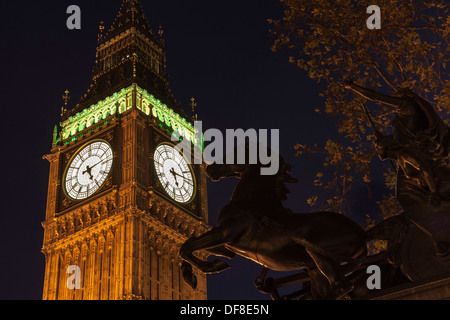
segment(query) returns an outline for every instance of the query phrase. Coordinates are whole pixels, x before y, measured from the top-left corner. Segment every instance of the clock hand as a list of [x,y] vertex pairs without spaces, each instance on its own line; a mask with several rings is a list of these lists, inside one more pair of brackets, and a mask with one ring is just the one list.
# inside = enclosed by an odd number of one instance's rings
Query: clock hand
[[176,173],[175,171],[171,173],[174,175],[176,175],[184,179],[185,180],[191,181],[193,180],[189,179],[182,175],[178,173]]
[[93,167],[86,166],[86,169],[83,173],[82,171],[83,176],[86,172],[87,173],[89,174],[91,181],[93,178],[93,177],[91,173],[91,171]]
[[179,186],[176,175],[177,175],[177,174],[174,169],[173,167],[170,171],[170,172],[174,177],[177,188]]
[[104,159],[106,160],[100,161],[90,168],[91,170],[93,168],[99,164],[109,160],[110,159]]
[[192,185],[193,185],[193,181],[192,180],[187,178],[184,176],[179,174],[172,168],[170,171],[174,177],[176,182],[176,185],[179,186],[178,182],[177,181],[176,176],[178,176],[184,179],[182,180],[185,181]]
[[81,173],[83,174],[88,173],[90,177],[91,180],[93,180],[93,176],[91,172],[91,170],[99,164],[109,160],[110,159],[106,159],[102,161],[100,161],[91,167],[89,166],[90,165],[86,166],[86,170],[83,172]]
[[184,179],[187,179],[182,175],[181,175],[176,172],[174,172],[176,171],[172,168],[170,172],[175,176],[178,176]]

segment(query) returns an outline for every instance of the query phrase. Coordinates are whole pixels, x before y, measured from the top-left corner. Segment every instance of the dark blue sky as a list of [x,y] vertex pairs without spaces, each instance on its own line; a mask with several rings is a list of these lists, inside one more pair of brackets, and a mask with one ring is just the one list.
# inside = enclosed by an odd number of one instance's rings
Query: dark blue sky
[[[40,253],[43,237],[42,222],[45,216],[49,163],[41,157],[50,151],[53,128],[60,121],[61,97],[67,88],[71,93],[71,106],[76,104],[89,87],[94,63],[98,25],[102,19],[108,27],[113,22],[122,0],[84,0],[64,1],[9,1],[2,3],[0,26],[2,37],[0,56],[0,75],[2,158],[1,156],[2,205],[0,225],[0,249],[2,254],[0,269],[0,299],[41,299],[44,273],[44,256]],[[289,63],[287,53],[272,53],[267,18],[279,18],[283,12],[279,0],[235,0],[223,1],[191,0],[141,0],[146,15],[155,33],[161,24],[165,33],[168,71],[170,75],[170,89],[188,113],[190,97],[195,97],[199,107],[199,119],[204,121],[203,128],[234,129],[280,129],[281,147],[280,153],[293,168],[293,176],[300,180],[297,185],[291,186],[292,194],[285,205],[297,212],[311,211],[305,200],[316,193],[312,183],[321,166],[321,159],[315,156],[295,158],[294,146],[297,142],[322,145],[335,134],[333,121],[313,111],[324,103],[319,97],[320,88],[302,71]],[[221,274],[209,277],[209,299],[268,299],[256,291],[252,283],[260,270],[254,263],[237,258],[229,263],[233,268]],[[218,211],[226,204],[237,181],[231,180],[209,184],[209,205],[210,225],[215,226]],[[67,7],[73,4],[80,6],[82,14],[82,30],[71,30],[66,29]],[[365,214],[361,211],[352,218],[359,219]]]

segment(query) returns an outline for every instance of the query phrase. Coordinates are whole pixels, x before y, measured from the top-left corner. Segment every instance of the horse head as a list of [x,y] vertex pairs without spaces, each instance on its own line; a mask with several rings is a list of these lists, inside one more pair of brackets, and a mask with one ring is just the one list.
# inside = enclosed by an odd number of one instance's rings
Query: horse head
[[[220,163],[215,163],[209,164],[206,170],[207,176],[213,181],[218,181],[223,178],[234,177],[253,182],[256,187],[269,187],[275,191],[280,200],[285,200],[290,192],[284,183],[296,183],[299,181],[291,176],[291,166],[285,162],[281,156],[278,156],[278,161],[279,165],[276,174],[267,176],[261,175],[261,169],[267,165],[262,164],[260,160],[254,161],[250,161],[249,148],[248,142],[245,146],[245,161],[236,161],[232,163],[227,162],[228,158],[224,157]],[[237,155],[238,148],[234,148],[234,155]]]

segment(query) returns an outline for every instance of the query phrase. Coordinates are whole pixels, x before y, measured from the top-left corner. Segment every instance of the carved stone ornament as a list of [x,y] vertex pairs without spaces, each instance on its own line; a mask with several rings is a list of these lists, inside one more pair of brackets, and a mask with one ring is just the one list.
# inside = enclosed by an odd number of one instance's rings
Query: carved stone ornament
[[105,136],[105,140],[106,140],[110,142],[111,142],[113,138],[113,134],[110,132]]
[[66,197],[62,202],[63,208],[65,208],[69,207],[72,203],[73,202],[68,199]]

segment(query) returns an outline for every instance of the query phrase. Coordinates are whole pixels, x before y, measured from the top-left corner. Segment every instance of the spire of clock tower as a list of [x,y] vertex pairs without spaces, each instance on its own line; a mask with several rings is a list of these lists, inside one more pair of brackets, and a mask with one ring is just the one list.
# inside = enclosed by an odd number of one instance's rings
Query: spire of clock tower
[[113,39],[117,36],[131,28],[135,28],[141,32],[146,37],[155,43],[159,43],[158,39],[154,35],[148,22],[146,18],[139,0],[124,0],[114,22],[110,27],[108,32],[102,40],[101,43],[105,43]]
[[118,91],[133,84],[137,85],[151,93],[163,103],[169,106],[176,112],[185,117],[185,115],[181,107],[175,100],[168,87],[168,76],[166,72],[166,57],[164,45],[161,37],[155,36],[145,15],[139,0],[124,0],[112,25],[99,35],[93,78],[91,86],[85,95],[81,99],[77,106],[64,115],[62,121]]

